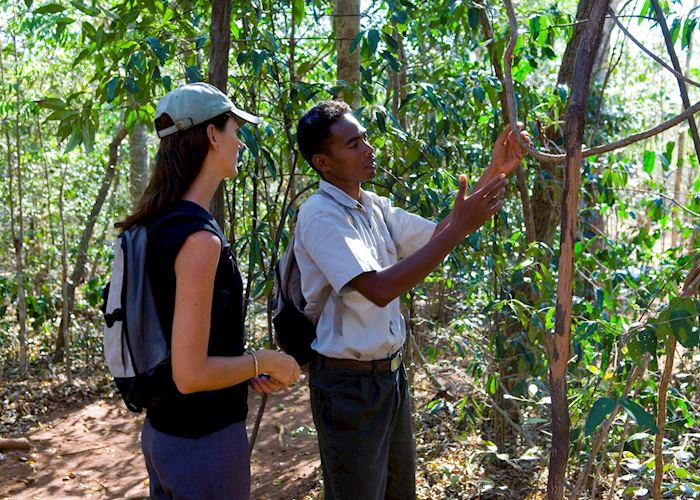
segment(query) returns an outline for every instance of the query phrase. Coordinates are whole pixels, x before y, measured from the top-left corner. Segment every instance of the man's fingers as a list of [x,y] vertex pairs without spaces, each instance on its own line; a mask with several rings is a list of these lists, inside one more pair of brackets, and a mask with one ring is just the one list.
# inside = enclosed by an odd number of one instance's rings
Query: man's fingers
[[458,189],[457,200],[463,200],[465,197],[467,189],[467,179],[466,175],[462,174],[459,177],[459,184]]
[[496,143],[505,145],[508,137],[511,132],[511,128],[510,125],[506,125],[506,126],[496,140]]
[[475,193],[485,197],[491,196],[500,189],[505,187],[507,181],[506,180],[505,174],[499,174],[493,179],[488,182],[485,186]]

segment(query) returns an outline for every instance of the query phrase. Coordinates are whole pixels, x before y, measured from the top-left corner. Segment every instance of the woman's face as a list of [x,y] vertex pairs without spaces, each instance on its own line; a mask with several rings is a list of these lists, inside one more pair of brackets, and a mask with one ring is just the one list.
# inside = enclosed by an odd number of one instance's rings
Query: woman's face
[[227,121],[223,130],[219,130],[215,129],[216,138],[218,145],[216,153],[221,167],[223,176],[234,178],[238,175],[237,164],[239,151],[245,147],[243,143],[238,136],[238,131],[240,127],[236,120],[232,116]]

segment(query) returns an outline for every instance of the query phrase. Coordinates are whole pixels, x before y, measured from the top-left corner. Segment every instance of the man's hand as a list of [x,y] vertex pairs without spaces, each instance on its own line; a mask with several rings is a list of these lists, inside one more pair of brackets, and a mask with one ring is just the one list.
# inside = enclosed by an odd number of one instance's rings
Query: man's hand
[[459,187],[450,218],[450,225],[454,224],[462,230],[464,236],[470,234],[478,229],[501,208],[506,188],[506,182],[505,174],[499,173],[482,187],[476,189],[466,197],[467,181],[465,174],[459,176]]
[[[508,175],[519,165],[525,153],[517,139],[509,124],[499,136],[495,142],[489,169],[494,169],[496,173],[501,173]],[[532,146],[532,142],[527,131],[523,131],[523,122],[518,122],[519,133],[526,143]]]

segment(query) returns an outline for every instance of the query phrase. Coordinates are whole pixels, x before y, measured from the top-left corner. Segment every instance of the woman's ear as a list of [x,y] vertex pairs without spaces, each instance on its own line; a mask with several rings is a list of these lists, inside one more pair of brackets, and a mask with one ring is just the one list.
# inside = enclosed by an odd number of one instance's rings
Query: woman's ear
[[214,148],[218,146],[218,142],[216,132],[216,128],[213,124],[209,124],[206,129],[208,140],[209,138],[210,147]]

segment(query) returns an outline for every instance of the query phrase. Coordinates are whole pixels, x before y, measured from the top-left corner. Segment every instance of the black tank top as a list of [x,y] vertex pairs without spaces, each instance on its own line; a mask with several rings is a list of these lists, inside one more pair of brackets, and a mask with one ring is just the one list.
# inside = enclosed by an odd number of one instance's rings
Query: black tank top
[[[161,432],[179,437],[196,438],[218,431],[231,424],[245,420],[247,415],[247,382],[226,388],[183,395],[179,393],[165,399],[147,410],[147,417],[154,428]],[[159,317],[169,345],[171,340],[176,288],[175,260],[186,239],[195,232],[203,230],[212,231],[215,223],[213,216],[196,203],[182,200],[162,215],[172,212],[187,212],[182,216],[178,216],[161,224],[149,234],[146,265]],[[243,286],[241,277],[228,244],[224,240],[215,276],[208,354],[212,356],[239,356],[243,354],[245,341],[242,317],[243,307]]]

